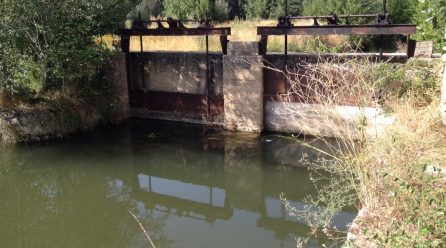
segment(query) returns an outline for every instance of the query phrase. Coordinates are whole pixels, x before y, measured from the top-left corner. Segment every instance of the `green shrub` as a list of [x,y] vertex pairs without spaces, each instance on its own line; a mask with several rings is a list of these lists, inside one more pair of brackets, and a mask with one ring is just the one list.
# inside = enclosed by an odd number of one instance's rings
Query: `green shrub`
[[224,0],[216,0],[215,3],[215,5],[213,9],[212,19],[219,22],[222,22],[228,19],[229,17],[229,6],[228,1]]
[[382,95],[381,97],[388,100],[403,99],[412,99],[419,105],[428,105],[437,97],[438,93],[440,63],[421,60],[410,60],[405,64],[377,63],[373,71],[371,80],[376,81]]
[[245,5],[244,6],[246,13],[247,17],[251,19],[265,19],[269,17],[268,8],[269,1],[267,0],[247,0]]
[[415,37],[418,40],[423,40],[434,41],[435,46],[434,49],[435,51],[440,52],[445,44],[444,39],[446,24],[446,0],[433,0],[425,1],[420,0],[415,18],[415,20],[418,26],[417,29],[417,33]]
[[164,7],[163,0],[143,0],[126,16],[130,19],[134,19],[138,18],[138,14],[141,13],[141,17],[145,19],[149,19],[151,17],[158,17],[162,15],[164,10]]
[[326,15],[332,12],[339,14],[355,14],[372,13],[376,13],[382,10],[382,0],[369,0],[365,1],[361,0],[346,0],[342,1],[318,0],[304,0],[304,15]]
[[2,91],[12,95],[25,95],[32,98],[43,90],[59,89],[65,85],[92,78],[109,59],[110,53],[105,47],[95,41],[95,37],[114,31],[125,18],[132,4],[131,0],[64,0],[58,1],[42,0],[29,1],[21,0],[2,0],[0,6],[0,76],[1,80],[0,85]]

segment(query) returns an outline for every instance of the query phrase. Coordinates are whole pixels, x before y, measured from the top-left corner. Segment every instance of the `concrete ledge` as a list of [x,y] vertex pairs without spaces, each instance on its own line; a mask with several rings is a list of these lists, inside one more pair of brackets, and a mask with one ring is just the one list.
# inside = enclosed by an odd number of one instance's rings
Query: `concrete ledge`
[[156,111],[150,111],[145,108],[131,108],[131,115],[132,117],[148,119],[161,120],[169,121],[180,122],[195,124],[215,126],[224,126],[224,116],[218,116],[208,117],[204,115],[185,113],[160,112]]
[[384,131],[385,127],[392,125],[395,121],[395,117],[386,116],[380,108],[363,108],[351,106],[329,106],[310,104],[283,102],[267,102],[265,110],[265,124],[267,130],[272,131],[295,133],[318,136],[333,137],[359,138],[363,135],[374,138]]

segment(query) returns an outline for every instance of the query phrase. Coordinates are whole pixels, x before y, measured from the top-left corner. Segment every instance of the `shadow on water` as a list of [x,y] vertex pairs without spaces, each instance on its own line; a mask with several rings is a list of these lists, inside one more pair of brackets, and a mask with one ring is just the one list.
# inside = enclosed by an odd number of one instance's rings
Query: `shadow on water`
[[[158,247],[296,247],[295,237],[306,237],[310,229],[303,220],[288,216],[278,196],[283,192],[295,207],[302,210],[305,205],[302,201],[305,196],[316,193],[307,169],[298,162],[302,156],[315,155],[313,150],[276,137],[262,137],[251,135],[238,135],[209,131],[199,127],[190,126],[186,127],[167,123],[132,120],[123,125],[81,134],[66,141],[57,141],[3,149],[0,160],[0,247],[147,247],[147,240],[139,227],[127,210],[131,210],[143,224]],[[346,211],[335,218],[334,225],[345,228],[355,215],[355,211]],[[327,241],[322,238],[313,238],[310,242],[310,247],[319,247]]]

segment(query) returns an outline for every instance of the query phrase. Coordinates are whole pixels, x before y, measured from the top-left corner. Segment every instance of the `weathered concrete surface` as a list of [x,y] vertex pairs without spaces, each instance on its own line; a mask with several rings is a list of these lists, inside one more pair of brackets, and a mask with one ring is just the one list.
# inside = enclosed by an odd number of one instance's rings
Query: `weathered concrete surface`
[[249,43],[241,42],[230,42],[228,48],[228,55],[224,56],[223,61],[223,80],[224,84],[223,89],[225,101],[224,105],[225,113],[225,128],[232,131],[253,132],[259,132],[263,130],[263,67],[261,63],[261,57],[251,55],[257,53],[258,45],[254,42]]
[[367,137],[375,137],[384,131],[385,127],[393,124],[395,120],[393,117],[387,116],[379,108],[362,108],[351,106],[329,106],[310,104],[283,102],[266,102],[265,113],[265,125],[267,130],[273,131],[284,132],[327,137],[336,137],[359,138],[364,135]]
[[[133,62],[130,67],[131,71],[130,73],[131,81],[135,83],[132,86],[133,89],[143,89],[153,91],[174,92],[178,93],[199,94],[206,94],[208,90],[206,84],[206,54],[202,52],[147,52],[140,54],[131,54]],[[222,94],[223,88],[222,84],[223,77],[222,54],[216,53],[209,53],[210,64],[209,68],[210,80],[209,92],[213,95],[217,95]],[[141,62],[144,66],[144,76],[141,75]]]
[[42,108],[24,109],[11,110],[9,109],[0,109],[0,140],[4,143],[11,143],[35,141],[63,137],[77,131],[93,128],[101,122],[101,114],[95,109],[78,109],[76,108],[70,109],[71,106],[65,105],[63,110],[43,107]]
[[109,66],[106,70],[106,75],[107,81],[111,83],[111,88],[113,96],[116,99],[114,104],[112,102],[114,108],[112,120],[115,121],[121,121],[127,119],[131,117],[129,101],[128,87],[127,82],[127,75],[125,53],[118,53],[110,62]]
[[414,56],[416,57],[431,58],[433,54],[433,42],[431,41],[425,41],[421,42],[417,42]]

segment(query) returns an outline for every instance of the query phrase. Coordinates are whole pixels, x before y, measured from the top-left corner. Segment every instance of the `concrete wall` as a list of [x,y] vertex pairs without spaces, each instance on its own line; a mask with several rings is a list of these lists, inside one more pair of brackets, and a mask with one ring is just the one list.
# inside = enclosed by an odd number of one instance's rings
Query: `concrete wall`
[[[328,136],[339,136],[344,135],[358,137],[364,134],[368,136],[374,136],[381,132],[384,126],[392,124],[393,119],[384,115],[380,109],[374,108],[358,108],[353,104],[341,106],[323,106],[311,104],[303,104],[298,101],[286,101],[282,99],[271,99],[268,94],[280,95],[287,92],[286,80],[280,72],[273,72],[265,68],[264,58],[258,55],[258,42],[229,42],[228,55],[214,53],[210,54],[210,74],[211,78],[210,95],[222,98],[213,105],[215,109],[222,105],[225,111],[217,111],[213,117],[206,116],[207,102],[205,94],[207,93],[205,53],[150,52],[141,54],[135,53],[129,55],[130,61],[129,65],[131,86],[130,90],[132,101],[140,101],[139,105],[131,105],[132,116],[138,117],[204,124],[220,125],[229,130],[243,132],[258,132],[265,130]],[[288,66],[292,68],[301,63],[316,63],[322,58],[332,58],[334,54],[317,55],[297,53],[289,53]],[[269,54],[265,57],[267,64],[280,69],[284,67],[284,56],[280,54]],[[360,54],[346,54],[336,57],[340,61],[365,56]],[[407,56],[391,54],[393,62],[403,62],[407,60]],[[372,60],[378,57],[366,55]],[[173,106],[164,109],[169,103]]]
[[[207,90],[206,83],[206,53],[198,52],[147,52],[142,54],[137,53],[131,54],[131,80],[135,84],[131,85],[133,89],[143,89],[153,91],[171,92],[193,94],[206,94]],[[210,91],[211,95],[218,95],[223,93],[223,76],[222,55],[217,53],[210,53],[210,69],[209,71],[211,80]],[[144,81],[141,76],[142,70],[144,74]],[[141,70],[141,62],[145,69]]]
[[373,138],[383,132],[385,127],[394,123],[395,118],[387,115],[380,108],[363,108],[352,106],[335,106],[297,103],[289,102],[266,102],[265,111],[265,126],[267,130],[318,136],[331,137],[344,137],[357,139],[364,136]]
[[121,121],[130,118],[131,114],[130,113],[129,98],[127,81],[126,60],[124,53],[118,53],[115,57],[111,62],[107,74],[108,80],[113,83],[112,89],[117,100],[113,118],[116,121]]

